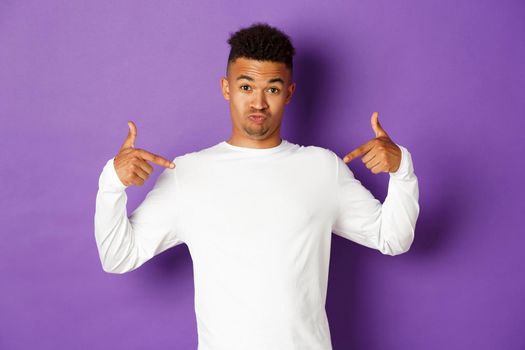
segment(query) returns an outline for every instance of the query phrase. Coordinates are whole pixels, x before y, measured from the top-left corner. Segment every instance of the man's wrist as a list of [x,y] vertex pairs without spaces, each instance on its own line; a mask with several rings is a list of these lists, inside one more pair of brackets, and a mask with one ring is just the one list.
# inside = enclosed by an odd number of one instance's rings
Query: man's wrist
[[125,190],[128,186],[122,183],[116,171],[114,162],[115,156],[107,161],[102,172],[99,182],[99,187],[101,188],[108,189],[114,191],[120,192]]
[[401,160],[398,169],[394,172],[389,172],[389,175],[394,178],[399,179],[403,178],[407,176],[413,172],[413,166],[410,152],[404,147],[398,144],[396,144],[401,150]]

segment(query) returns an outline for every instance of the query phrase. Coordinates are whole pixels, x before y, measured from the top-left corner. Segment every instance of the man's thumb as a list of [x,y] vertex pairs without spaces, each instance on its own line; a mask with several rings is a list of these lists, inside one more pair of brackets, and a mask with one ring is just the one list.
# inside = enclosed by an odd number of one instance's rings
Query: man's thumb
[[371,124],[376,136],[376,138],[382,136],[388,136],[385,130],[383,129],[378,120],[378,112],[374,112],[372,115],[371,120]]
[[136,137],[137,133],[137,129],[133,121],[128,121],[128,123],[129,131],[126,139],[123,144],[121,148],[134,148],[134,144]]

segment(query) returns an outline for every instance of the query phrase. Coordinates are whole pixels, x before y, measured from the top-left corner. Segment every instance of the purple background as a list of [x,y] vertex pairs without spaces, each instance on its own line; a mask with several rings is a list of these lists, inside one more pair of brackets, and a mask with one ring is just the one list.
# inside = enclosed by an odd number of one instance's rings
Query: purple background
[[[298,52],[295,61],[296,95],[285,113],[282,136],[293,143],[326,147],[342,156],[374,136],[369,116],[377,109],[380,122],[394,141],[410,149],[420,185],[420,214],[411,251],[393,258],[333,235],[327,308],[334,349],[525,349],[525,266],[523,216],[525,73],[525,4],[521,1],[334,1],[331,5],[318,1],[215,2],[11,1],[0,1],[0,133],[1,151],[0,349],[196,349],[197,337],[194,311],[192,258],[183,244],[157,256],[133,272],[121,275],[103,273],[95,244],[93,221],[98,178],[105,162],[115,155],[128,133],[126,120],[134,120],[138,128],[137,146],[169,157],[208,147],[230,137],[229,107],[220,92],[219,78],[225,73],[229,33],[257,21],[266,21],[290,34]],[[373,175],[358,159],[348,164],[358,178],[382,201],[387,193],[388,174]],[[144,199],[162,169],[155,165],[155,172],[145,186],[128,189],[128,214]]]

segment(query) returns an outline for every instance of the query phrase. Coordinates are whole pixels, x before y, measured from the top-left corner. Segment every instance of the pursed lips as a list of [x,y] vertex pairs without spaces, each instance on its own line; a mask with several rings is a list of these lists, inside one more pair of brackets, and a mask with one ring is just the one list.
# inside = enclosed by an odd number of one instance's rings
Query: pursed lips
[[262,119],[266,119],[267,117],[266,115],[260,114],[250,114],[248,117],[252,119],[260,120]]
[[262,125],[266,120],[268,117],[262,114],[250,114],[248,117],[249,120],[258,125]]

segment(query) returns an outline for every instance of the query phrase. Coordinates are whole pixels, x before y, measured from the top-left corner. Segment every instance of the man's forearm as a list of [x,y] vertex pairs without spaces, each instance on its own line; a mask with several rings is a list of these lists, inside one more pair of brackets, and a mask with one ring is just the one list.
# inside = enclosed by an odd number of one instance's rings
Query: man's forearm
[[99,180],[99,188],[96,198],[96,208],[94,220],[95,230],[95,237],[101,262],[104,271],[114,273],[121,273],[129,271],[136,267],[137,263],[137,256],[136,247],[132,233],[132,227],[127,216],[127,196],[125,190],[126,186],[121,183],[113,172],[111,159],[105,166]]
[[418,180],[414,172],[411,156],[407,149],[402,146],[398,145],[402,150],[402,159],[399,169],[393,173],[389,173],[390,176],[387,195],[381,209],[381,222],[380,237],[378,249],[384,254],[393,255],[397,255],[408,251],[414,239],[415,228],[420,209],[419,204],[419,195]]

